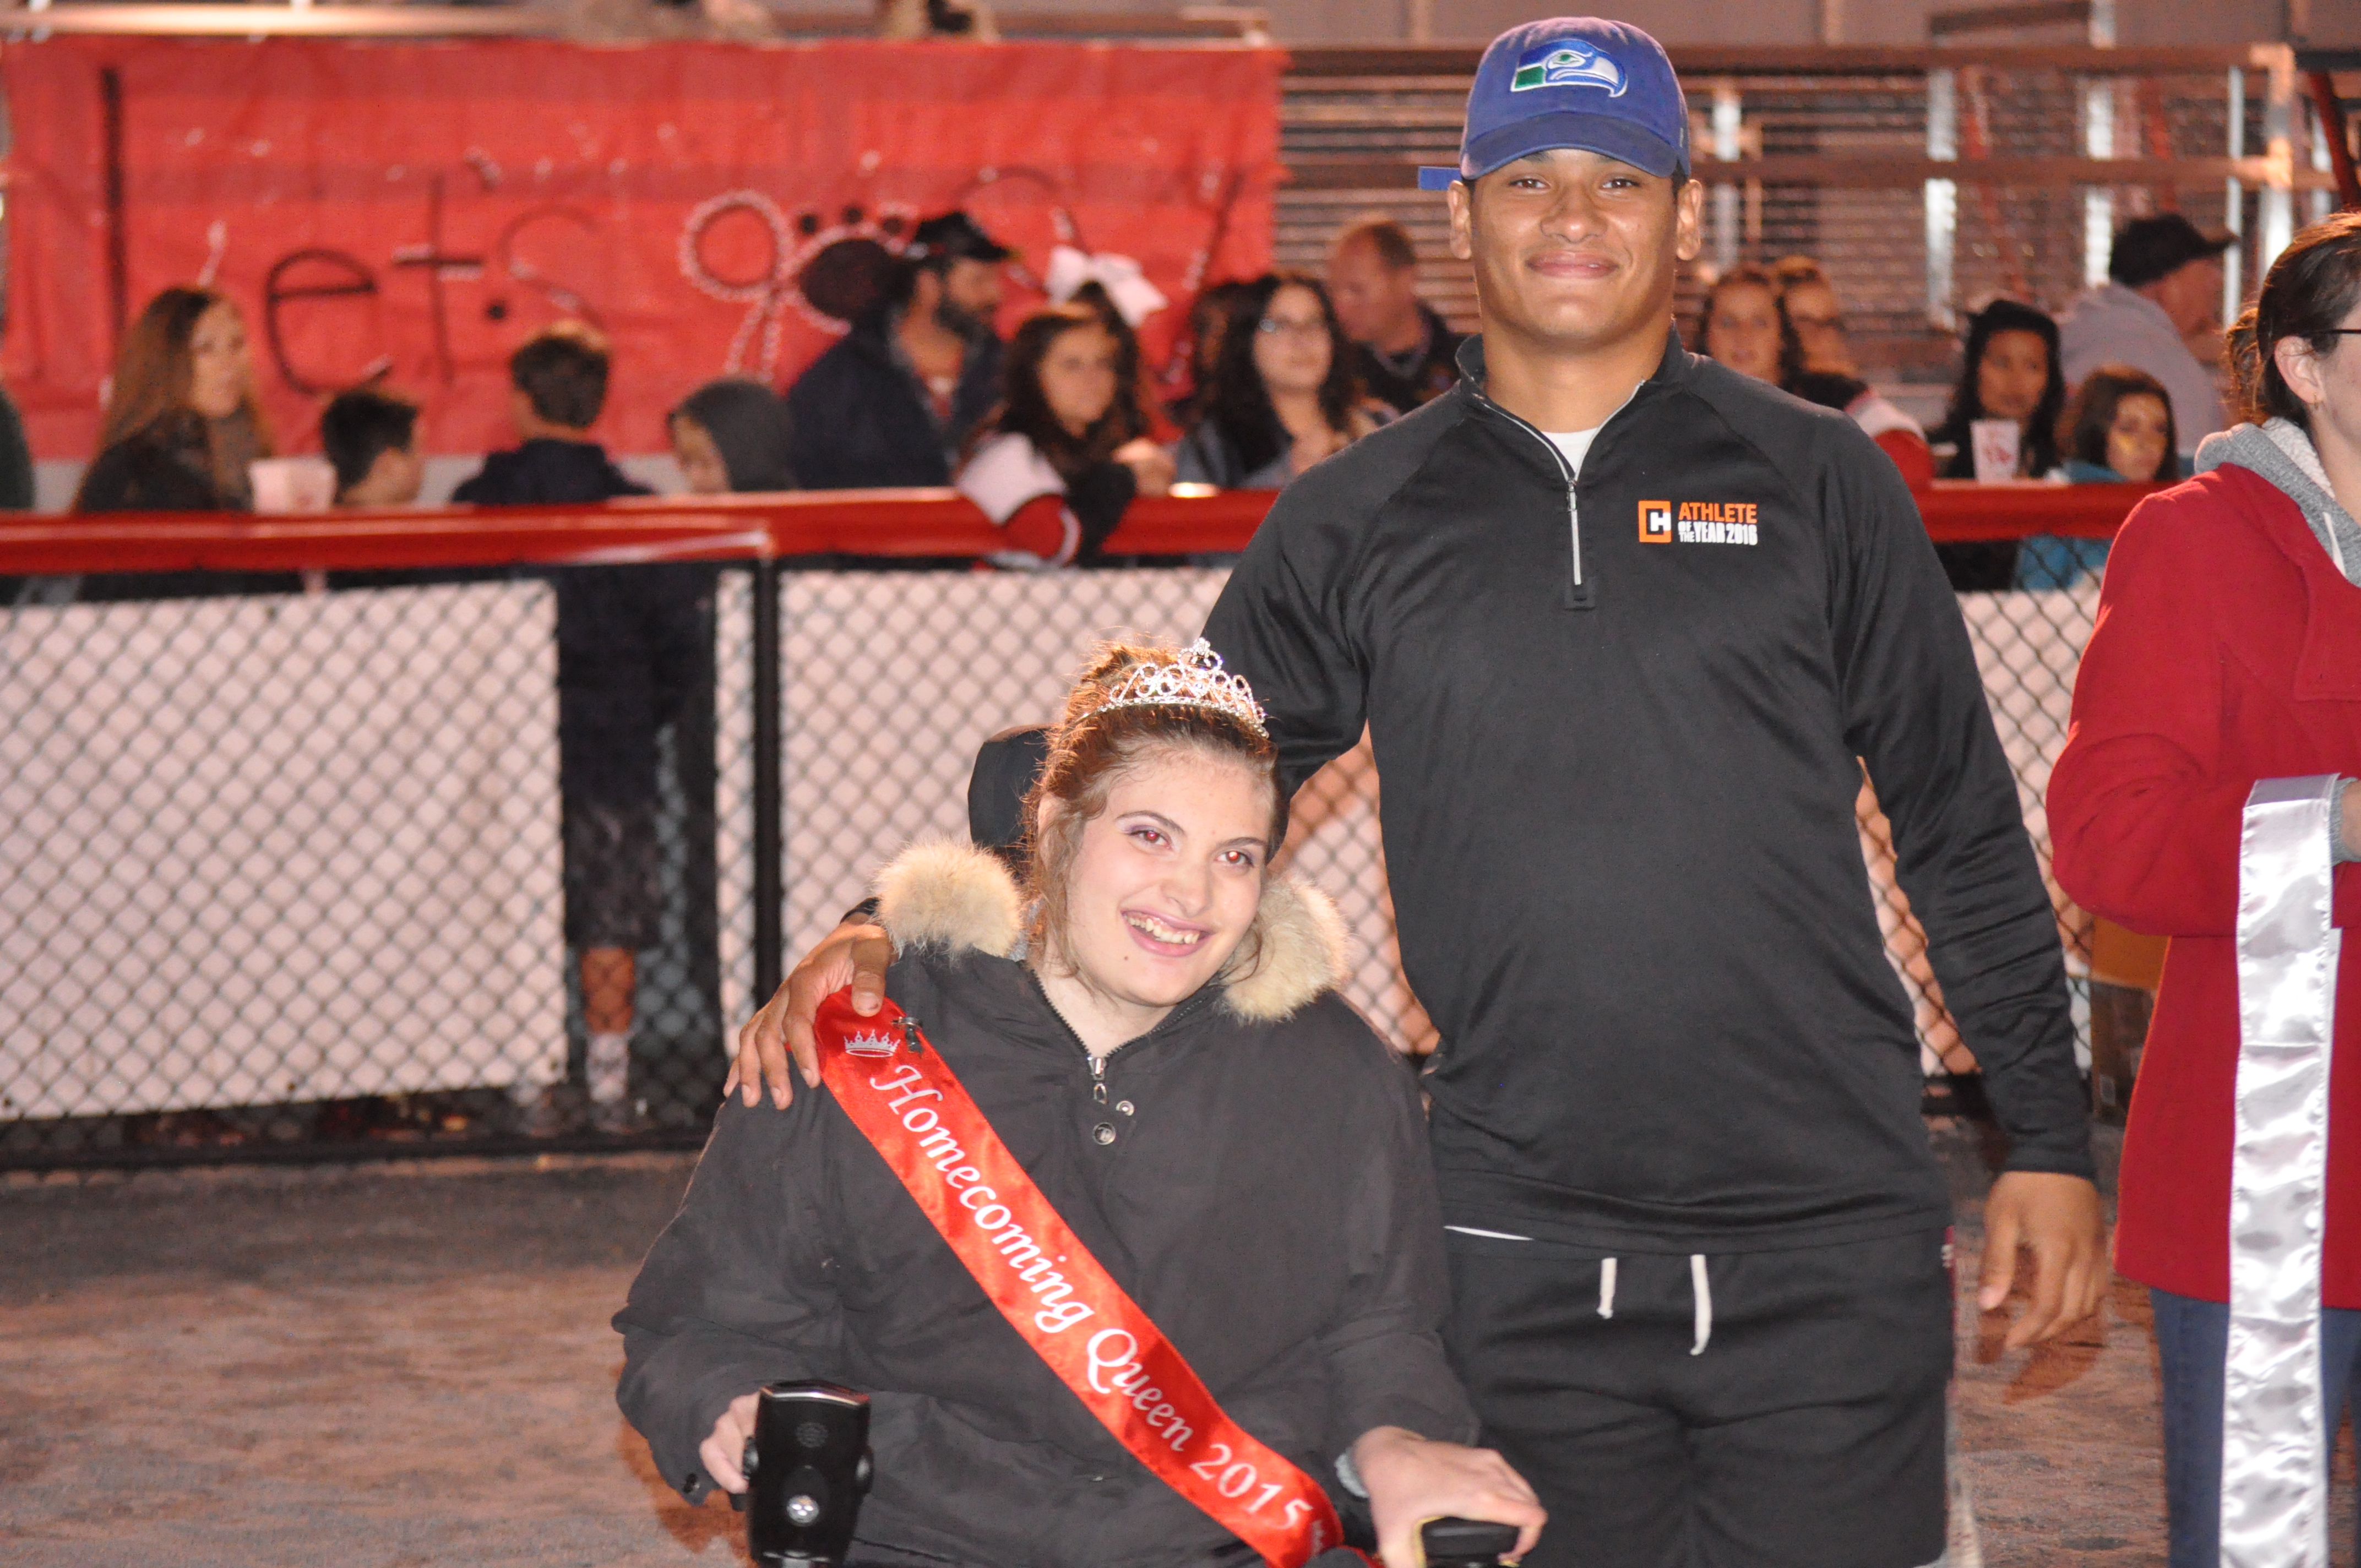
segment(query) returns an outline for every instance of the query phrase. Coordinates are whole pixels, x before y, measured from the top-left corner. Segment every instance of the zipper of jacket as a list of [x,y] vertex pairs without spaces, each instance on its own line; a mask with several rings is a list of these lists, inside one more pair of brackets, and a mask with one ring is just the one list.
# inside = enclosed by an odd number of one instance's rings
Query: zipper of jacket
[[1479,392],[1473,394],[1513,425],[1530,433],[1548,453],[1562,476],[1565,490],[1571,554],[1571,562],[1565,608],[1586,610],[1597,607],[1596,588],[1585,579],[1578,500],[1578,475],[1556,444],[1543,432]]
[[1148,1032],[1101,1056],[1093,1054],[1040,987],[1038,975],[1032,980],[1050,1014],[1075,1049],[1084,1055],[1092,1080],[1093,1102],[1107,1104],[1105,1074],[1106,1063],[1156,1037],[1170,1026],[1196,1012],[1202,994],[1186,999]]

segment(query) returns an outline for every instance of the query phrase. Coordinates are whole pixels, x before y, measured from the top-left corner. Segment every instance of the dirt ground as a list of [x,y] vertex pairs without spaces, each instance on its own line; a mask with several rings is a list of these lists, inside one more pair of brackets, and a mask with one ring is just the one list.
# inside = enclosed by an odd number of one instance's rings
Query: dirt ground
[[[691,1509],[658,1479],[611,1401],[620,1343],[607,1326],[642,1251],[675,1202],[691,1167],[687,1157],[645,1156],[12,1180],[0,1185],[0,1560],[16,1568],[169,1563],[179,1568],[403,1568],[430,1564],[605,1568],[742,1563],[737,1517],[719,1503]],[[1961,1315],[1956,1568],[2163,1562],[2153,1354],[2143,1293],[2119,1285],[2105,1327],[2035,1354],[1998,1354],[1996,1325]],[[1971,1136],[1938,1130],[1960,1201],[1961,1276],[1972,1279],[1982,1174]],[[2353,1541],[2348,1456],[2336,1534],[2340,1562]]]

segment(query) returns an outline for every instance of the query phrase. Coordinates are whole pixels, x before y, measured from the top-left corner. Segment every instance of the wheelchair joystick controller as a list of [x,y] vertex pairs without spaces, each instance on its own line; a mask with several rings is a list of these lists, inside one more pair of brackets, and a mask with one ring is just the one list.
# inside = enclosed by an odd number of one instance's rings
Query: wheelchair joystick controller
[[757,1408],[754,1434],[744,1450],[742,1468],[750,1486],[744,1500],[749,1552],[758,1568],[839,1568],[851,1548],[862,1500],[870,1486],[873,1461],[868,1445],[869,1401],[864,1395],[825,1382],[774,1383],[763,1389]]
[[1515,1527],[1455,1518],[1431,1519],[1422,1529],[1422,1540],[1427,1568],[1496,1568],[1502,1555],[1513,1549],[1520,1533]]

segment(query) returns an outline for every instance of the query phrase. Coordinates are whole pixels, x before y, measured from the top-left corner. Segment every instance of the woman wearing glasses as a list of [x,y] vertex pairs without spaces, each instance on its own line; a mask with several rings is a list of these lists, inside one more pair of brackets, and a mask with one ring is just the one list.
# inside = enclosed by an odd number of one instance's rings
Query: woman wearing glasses
[[1385,422],[1389,411],[1365,400],[1353,369],[1350,351],[1322,284],[1301,274],[1273,272],[1252,282],[1238,297],[1212,373],[1209,395],[1177,452],[1178,480],[1233,488],[1279,488],[1314,464]]

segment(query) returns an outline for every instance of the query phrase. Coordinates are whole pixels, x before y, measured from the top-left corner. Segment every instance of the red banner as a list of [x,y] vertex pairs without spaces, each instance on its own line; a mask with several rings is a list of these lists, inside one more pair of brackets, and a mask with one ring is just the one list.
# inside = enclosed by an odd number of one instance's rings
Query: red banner
[[1171,342],[1200,281],[1257,273],[1270,263],[1281,52],[1235,48],[848,42],[763,47],[684,43],[598,48],[526,40],[417,43],[61,38],[0,46],[0,83],[9,99],[7,323],[0,367],[41,457],[88,456],[119,321],[165,285],[204,280],[226,291],[247,313],[263,392],[285,451],[310,450],[324,396],[379,370],[424,400],[427,450],[470,453],[511,444],[505,357],[532,331],[569,314],[595,320],[616,344],[613,392],[598,433],[619,451],[661,450],[664,411],[705,378],[738,371],[785,383],[842,329],[803,293],[804,265],[836,242],[868,237],[892,247],[916,217],[961,204],[1019,252],[1004,326],[1035,303],[1053,245],[1133,257],[1172,302],[1142,330],[1152,356]]

